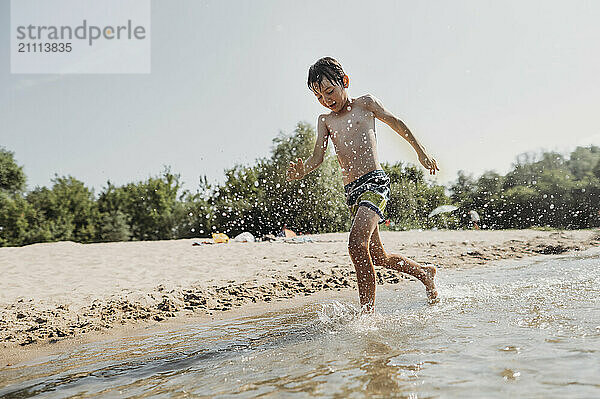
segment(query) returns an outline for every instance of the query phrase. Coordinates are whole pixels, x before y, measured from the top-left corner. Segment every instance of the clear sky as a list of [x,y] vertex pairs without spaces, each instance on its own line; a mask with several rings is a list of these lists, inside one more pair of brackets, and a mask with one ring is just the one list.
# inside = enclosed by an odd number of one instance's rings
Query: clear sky
[[[543,149],[566,152],[578,145],[600,144],[600,130],[597,114],[600,103],[600,1],[592,1],[266,1],[152,1],[152,74],[143,75],[19,75],[10,73],[10,0],[0,0],[0,145],[14,152],[18,163],[24,166],[29,188],[49,184],[54,174],[74,176],[99,191],[108,179],[119,185],[157,175],[165,164],[181,174],[187,188],[195,191],[199,176],[206,174],[213,181],[222,181],[224,169],[238,163],[248,164],[270,153],[271,141],[280,131],[291,132],[299,120],[316,124],[317,115],[325,111],[305,85],[308,67],[321,56],[330,55],[340,60],[350,78],[350,96],[371,93],[404,122],[440,164],[439,183],[451,181],[461,169],[476,175],[491,169],[505,174],[518,153]],[[418,161],[410,145],[385,125],[377,123],[380,161]]]

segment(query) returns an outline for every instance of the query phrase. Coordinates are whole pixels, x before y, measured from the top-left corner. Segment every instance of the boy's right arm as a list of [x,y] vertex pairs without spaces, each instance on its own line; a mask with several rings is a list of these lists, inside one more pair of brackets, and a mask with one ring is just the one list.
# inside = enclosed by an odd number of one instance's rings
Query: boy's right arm
[[324,120],[325,116],[321,114],[318,119],[317,128],[317,138],[313,152],[313,153],[305,162],[300,158],[296,158],[296,163],[290,162],[287,172],[287,179],[288,181],[300,179],[317,168],[323,161],[328,142],[329,134],[328,129]]

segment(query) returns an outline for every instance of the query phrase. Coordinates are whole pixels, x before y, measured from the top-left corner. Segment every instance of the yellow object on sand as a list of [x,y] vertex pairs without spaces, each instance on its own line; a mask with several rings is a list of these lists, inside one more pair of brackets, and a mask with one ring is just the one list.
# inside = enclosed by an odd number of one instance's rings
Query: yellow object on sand
[[283,235],[286,237],[294,237],[298,235],[293,231],[284,227],[282,231],[283,231]]
[[214,242],[217,243],[227,243],[229,242],[229,238],[226,234],[222,233],[213,233],[212,236]]

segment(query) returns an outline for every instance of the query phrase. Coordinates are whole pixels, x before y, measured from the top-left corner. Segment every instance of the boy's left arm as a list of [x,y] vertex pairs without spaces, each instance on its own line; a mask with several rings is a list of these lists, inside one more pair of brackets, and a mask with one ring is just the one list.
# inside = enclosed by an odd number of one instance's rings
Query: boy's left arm
[[435,159],[428,155],[423,146],[418,141],[404,123],[385,108],[380,101],[370,94],[368,94],[362,97],[362,98],[367,109],[373,112],[374,116],[388,125],[401,136],[408,141],[417,153],[420,162],[433,176],[439,169]]

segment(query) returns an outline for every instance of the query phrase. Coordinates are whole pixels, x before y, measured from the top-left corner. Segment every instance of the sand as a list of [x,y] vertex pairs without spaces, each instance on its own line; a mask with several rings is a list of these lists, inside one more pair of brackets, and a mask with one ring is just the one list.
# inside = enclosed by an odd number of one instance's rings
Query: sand
[[[272,309],[274,303],[314,294],[356,289],[355,273],[347,251],[348,232],[307,236],[312,242],[296,243],[289,241],[220,244],[193,246],[198,239],[165,241],[82,244],[67,242],[38,244],[17,248],[0,248],[0,359],[11,359],[17,351],[21,353],[45,350],[60,342],[79,342],[100,333],[153,325],[218,317],[247,309]],[[387,252],[402,254],[423,263],[431,263],[445,268],[474,267],[494,260],[583,250],[600,245],[600,232],[596,230],[563,231],[506,230],[502,231],[429,231],[381,232],[382,240]],[[378,284],[397,284],[407,280],[408,276],[376,266]]]

